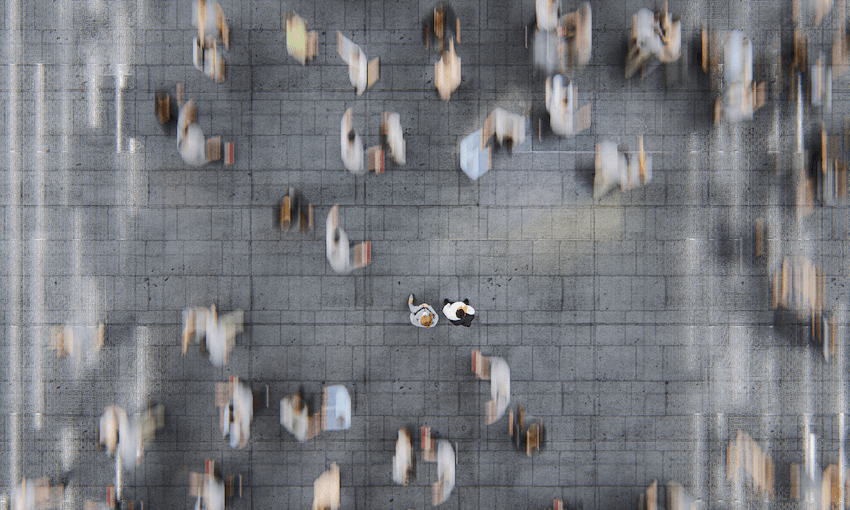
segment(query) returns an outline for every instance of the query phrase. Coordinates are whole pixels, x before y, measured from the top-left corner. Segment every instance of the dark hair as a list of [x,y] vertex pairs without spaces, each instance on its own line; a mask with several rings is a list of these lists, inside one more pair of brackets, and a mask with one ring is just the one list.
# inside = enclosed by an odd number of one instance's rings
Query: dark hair
[[340,234],[339,229],[336,229],[334,232],[334,242],[338,243],[340,240]]
[[465,311],[461,308],[458,308],[458,309],[456,312],[458,319],[463,319],[466,315]]
[[354,142],[356,135],[354,130],[353,129],[348,132],[348,138],[349,142]]

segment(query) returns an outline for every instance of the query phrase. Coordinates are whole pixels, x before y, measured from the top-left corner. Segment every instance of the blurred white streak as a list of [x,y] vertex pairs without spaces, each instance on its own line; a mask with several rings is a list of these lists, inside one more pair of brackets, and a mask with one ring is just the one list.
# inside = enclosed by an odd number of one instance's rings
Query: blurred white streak
[[70,29],[69,22],[72,18],[71,0],[59,0],[58,7],[59,30],[62,35],[70,35],[67,41],[59,45],[61,49],[60,66],[61,102],[60,109],[60,123],[61,143],[59,167],[63,174],[63,181],[64,185],[62,190],[63,204],[67,207],[69,203],[70,173],[69,155],[71,148],[72,120],[71,83],[71,69],[73,41],[71,37],[75,37],[75,32]]
[[15,486],[20,480],[20,445],[18,413],[22,410],[21,360],[22,324],[22,263],[21,250],[22,236],[21,197],[22,189],[18,118],[20,113],[20,88],[18,68],[22,55],[20,0],[10,0],[6,6],[7,54],[8,69],[7,78],[8,100],[6,104],[7,142],[8,191],[6,228],[9,237],[8,248],[9,278],[7,282],[7,335],[9,346],[7,361],[8,367],[9,394],[7,394],[7,410],[10,414],[7,435],[9,446],[8,464],[9,470],[9,486]]
[[149,329],[145,326],[137,326],[134,337],[136,345],[136,379],[133,391],[132,400],[135,404],[135,411],[141,411],[147,407],[148,387],[147,383],[148,375],[148,361],[147,354],[149,350],[150,339],[149,338]]
[[46,312],[44,261],[46,256],[46,206],[45,202],[47,161],[45,149],[46,122],[45,81],[45,70],[42,62],[36,65],[34,80],[35,84],[35,177],[36,221],[34,237],[32,241],[32,269],[30,273],[31,311],[33,322],[32,330],[35,340],[30,347],[33,364],[33,373],[31,378],[32,392],[33,427],[37,430],[41,429],[45,402],[44,365],[44,351],[47,347],[45,342]]
[[60,440],[63,471],[70,471],[77,457],[78,451],[80,447],[79,441],[75,429],[69,426],[64,426],[61,430]]
[[705,482],[704,477],[706,468],[708,465],[706,455],[706,444],[705,440],[707,433],[704,414],[700,412],[693,415],[693,439],[694,451],[691,457],[692,463],[691,492],[698,502],[705,498],[704,489]]
[[91,128],[96,129],[99,127],[101,114],[100,111],[100,77],[101,67],[100,48],[89,45],[85,52],[88,53],[86,65],[86,72],[87,76],[86,85],[87,109],[89,114],[89,123]]

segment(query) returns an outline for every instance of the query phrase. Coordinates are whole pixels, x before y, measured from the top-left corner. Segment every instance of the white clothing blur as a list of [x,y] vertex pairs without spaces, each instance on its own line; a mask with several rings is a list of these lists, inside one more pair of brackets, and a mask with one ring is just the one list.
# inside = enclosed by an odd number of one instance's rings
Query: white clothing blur
[[503,358],[490,356],[490,363],[491,399],[495,401],[496,405],[496,420],[500,419],[504,414],[510,402],[510,369],[508,364]]
[[564,87],[564,77],[559,74],[550,79],[547,79],[546,84],[545,95],[546,107],[550,114],[550,125],[553,131],[560,136],[569,136],[576,134],[575,125],[575,118],[574,87],[571,81]]
[[280,402],[280,423],[287,431],[294,435],[298,441],[306,441],[309,427],[309,418],[306,404],[299,409],[294,408],[292,397],[284,397]]
[[361,95],[367,87],[368,81],[368,65],[367,58],[360,46],[338,32],[340,40],[339,49],[340,57],[348,64],[349,70],[349,76],[351,83],[355,87],[357,95]]
[[346,123],[344,117],[341,126],[341,156],[345,169],[356,175],[362,175],[366,173],[367,169],[365,163],[365,152],[364,143],[359,134],[355,133],[355,137],[353,141],[349,140],[348,135],[350,128]]
[[395,454],[393,458],[393,480],[396,484],[405,485],[407,484],[408,473],[412,466],[412,450],[410,436],[404,428],[399,430],[396,445]]
[[242,448],[246,445],[250,437],[250,427],[253,416],[253,395],[250,389],[245,385],[240,383],[234,386],[232,399],[233,411],[233,421],[229,426],[230,445],[233,449],[237,447]]
[[194,101],[188,101],[180,108],[178,116],[177,143],[178,150],[185,163],[192,166],[201,166],[207,163],[205,141],[203,130],[197,123],[189,123],[189,113],[194,106]]
[[560,9],[560,0],[536,0],[536,16],[538,29],[545,31],[552,31],[558,28]]
[[387,120],[386,131],[387,143],[390,149],[391,156],[394,162],[399,165],[404,165],[406,162],[406,144],[403,137],[403,131],[400,122],[400,115],[397,113],[390,113]]
[[445,440],[437,440],[437,464],[438,478],[442,483],[442,498],[441,502],[447,501],[455,485],[455,463],[456,465],[455,451],[449,442]]

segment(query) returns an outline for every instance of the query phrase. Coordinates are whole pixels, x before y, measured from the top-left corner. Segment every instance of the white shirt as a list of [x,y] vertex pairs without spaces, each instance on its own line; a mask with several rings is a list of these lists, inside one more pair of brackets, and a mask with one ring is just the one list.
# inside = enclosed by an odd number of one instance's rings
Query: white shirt
[[178,116],[177,141],[177,147],[180,154],[186,164],[193,166],[201,166],[207,163],[205,148],[205,140],[202,128],[196,123],[189,124],[187,116],[193,102],[189,101],[181,107]]
[[442,502],[445,502],[449,497],[455,485],[455,463],[456,465],[455,453],[450,443],[444,439],[437,441],[437,460],[438,478],[442,483]]
[[497,357],[490,357],[491,399],[496,402],[496,419],[499,419],[505,412],[510,401],[510,369],[508,364],[503,358]]
[[457,311],[462,308],[464,309],[466,315],[474,315],[475,311],[473,307],[462,302],[458,301],[459,302],[449,303],[443,307],[443,314],[451,321],[461,320],[457,315]]

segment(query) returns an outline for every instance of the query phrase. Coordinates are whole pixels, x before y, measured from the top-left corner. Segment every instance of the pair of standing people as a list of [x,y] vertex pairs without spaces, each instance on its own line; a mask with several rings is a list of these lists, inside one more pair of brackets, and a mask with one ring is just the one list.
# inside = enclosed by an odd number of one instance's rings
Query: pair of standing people
[[[470,327],[474,318],[475,312],[474,308],[469,305],[469,300],[452,302],[447,299],[444,301],[443,314],[453,325]],[[410,294],[408,302],[411,323],[417,327],[428,328],[435,326],[438,321],[438,317],[433,307],[426,303],[417,306],[413,305],[413,294]]]

